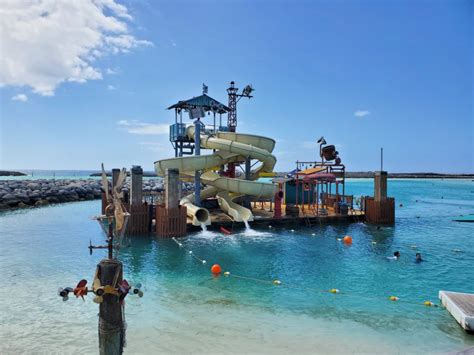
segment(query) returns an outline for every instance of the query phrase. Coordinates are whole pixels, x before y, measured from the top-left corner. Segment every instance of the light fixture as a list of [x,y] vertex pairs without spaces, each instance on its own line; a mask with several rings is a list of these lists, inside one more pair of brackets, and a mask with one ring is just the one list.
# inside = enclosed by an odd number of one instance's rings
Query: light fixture
[[250,96],[252,92],[253,90],[254,92],[254,90],[251,85],[247,85],[243,90],[242,95],[245,96]]

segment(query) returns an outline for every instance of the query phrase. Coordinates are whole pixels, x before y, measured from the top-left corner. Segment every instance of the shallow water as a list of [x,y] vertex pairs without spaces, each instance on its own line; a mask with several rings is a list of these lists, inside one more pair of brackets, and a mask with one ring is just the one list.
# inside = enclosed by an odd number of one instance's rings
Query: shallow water
[[[474,293],[474,224],[452,222],[453,216],[474,212],[474,183],[466,180],[389,180],[389,194],[397,198],[396,226],[379,229],[365,224],[327,225],[296,229],[270,228],[263,230],[241,229],[231,236],[212,231],[201,231],[181,239],[182,249],[174,241],[140,237],[133,238],[131,247],[122,251],[120,257],[125,263],[125,278],[142,283],[145,296],[140,299],[128,296],[126,312],[128,326],[126,351],[130,353],[173,352],[215,352],[312,353],[442,353],[474,346],[474,336],[467,336],[445,309],[422,306],[424,300],[436,302],[439,289]],[[72,285],[82,278],[92,279],[96,264],[104,255],[101,250],[89,256],[88,243],[101,244],[103,239],[99,226],[89,218],[99,210],[99,200],[0,213],[0,270],[6,285],[0,289],[0,350],[1,354],[66,352],[89,353],[97,351],[97,307],[88,295],[86,302],[73,298],[63,303],[56,293],[58,287]],[[372,194],[373,185],[371,180],[353,180],[347,184],[347,193]],[[232,276],[213,278],[208,269],[215,262]],[[392,262],[385,258],[397,250],[401,252],[401,260]],[[347,247],[338,239],[349,233],[354,243]],[[420,264],[413,263],[415,252],[421,252],[426,261]],[[320,291],[339,288],[339,295]],[[400,302],[388,301],[390,295],[399,296]],[[283,283],[279,286],[271,285],[276,278]]]

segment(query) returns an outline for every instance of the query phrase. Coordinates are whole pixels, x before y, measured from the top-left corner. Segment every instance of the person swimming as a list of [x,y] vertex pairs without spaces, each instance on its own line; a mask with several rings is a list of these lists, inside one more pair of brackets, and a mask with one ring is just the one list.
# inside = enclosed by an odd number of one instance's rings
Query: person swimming
[[415,259],[415,263],[419,263],[423,261],[425,260],[423,259],[422,258],[421,253],[416,253]]
[[387,259],[392,260],[397,260],[399,259],[401,255],[399,251],[395,251],[393,254],[393,256],[389,257],[387,257]]

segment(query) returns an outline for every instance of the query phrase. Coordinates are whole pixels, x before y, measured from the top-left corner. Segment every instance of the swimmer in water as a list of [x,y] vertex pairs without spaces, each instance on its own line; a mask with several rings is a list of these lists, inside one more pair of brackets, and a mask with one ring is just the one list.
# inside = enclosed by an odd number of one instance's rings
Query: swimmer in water
[[415,263],[419,263],[423,261],[425,260],[423,259],[422,258],[422,257],[420,253],[416,253]]
[[387,257],[387,259],[392,260],[398,260],[400,257],[401,256],[399,251],[395,251],[393,254],[393,256],[389,257]]

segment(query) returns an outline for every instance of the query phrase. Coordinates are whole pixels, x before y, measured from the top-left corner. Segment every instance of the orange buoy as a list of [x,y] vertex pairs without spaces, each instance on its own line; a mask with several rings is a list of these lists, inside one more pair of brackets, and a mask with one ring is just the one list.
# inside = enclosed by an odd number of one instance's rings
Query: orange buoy
[[352,244],[352,237],[347,235],[343,238],[344,243],[347,244]]
[[211,272],[215,275],[217,275],[221,273],[221,266],[218,264],[214,264],[211,268]]

